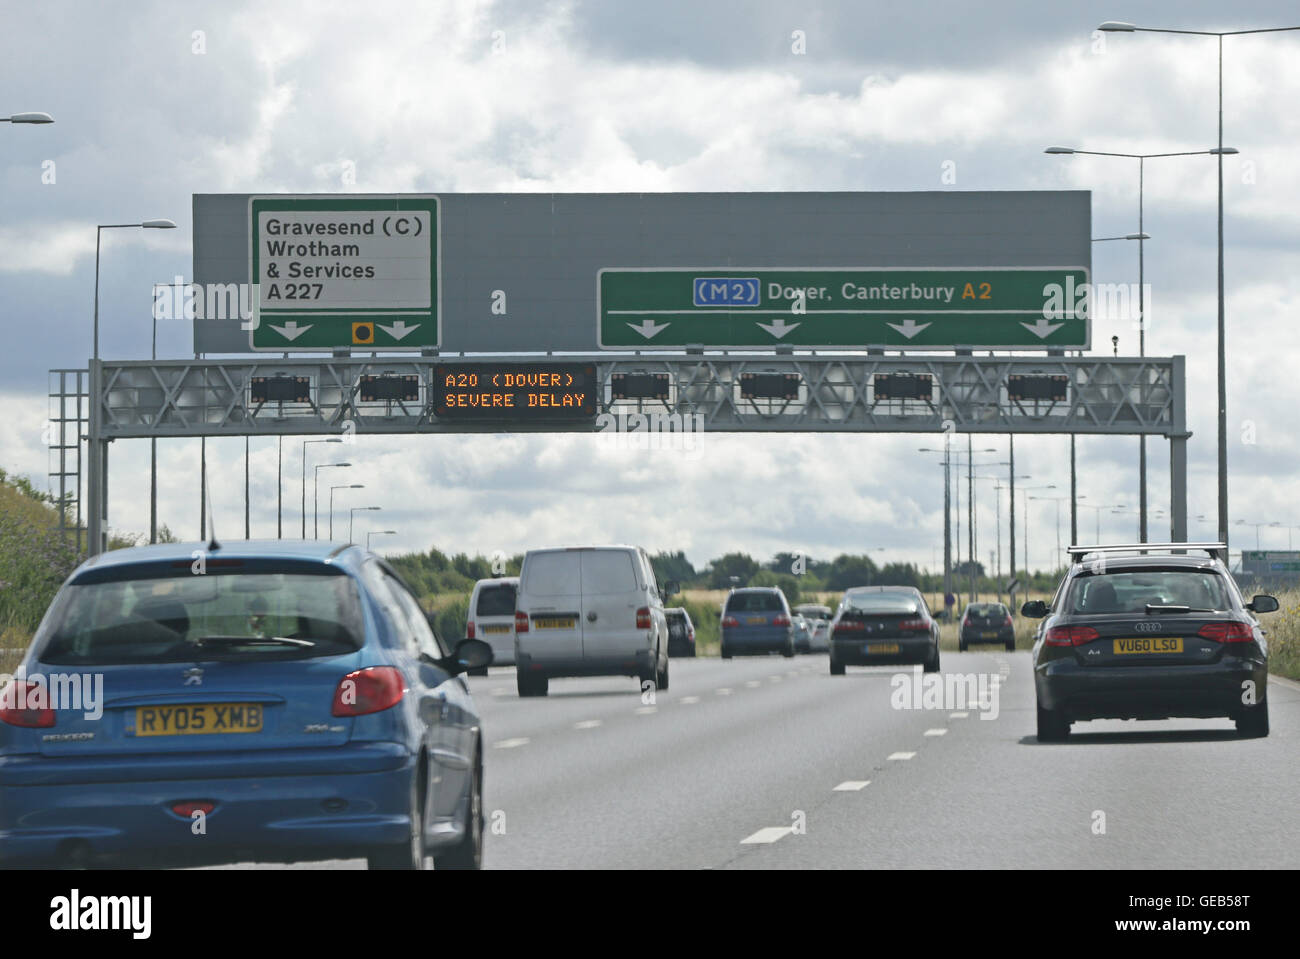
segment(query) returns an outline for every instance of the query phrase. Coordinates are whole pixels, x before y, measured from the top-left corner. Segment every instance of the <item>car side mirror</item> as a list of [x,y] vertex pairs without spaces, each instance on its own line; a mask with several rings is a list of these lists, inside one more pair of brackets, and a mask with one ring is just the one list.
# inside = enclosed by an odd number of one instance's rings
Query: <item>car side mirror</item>
[[444,660],[444,664],[454,676],[469,670],[486,667],[492,664],[494,656],[491,646],[483,640],[467,638],[458,642],[450,657]]
[[1027,617],[1034,618],[1042,618],[1046,616],[1048,612],[1047,604],[1041,600],[1035,600],[1024,603],[1021,608],[1021,614]]
[[1279,608],[1278,600],[1273,596],[1262,594],[1258,594],[1253,597],[1251,602],[1247,604],[1247,608],[1253,612],[1258,613],[1267,613],[1275,611]]

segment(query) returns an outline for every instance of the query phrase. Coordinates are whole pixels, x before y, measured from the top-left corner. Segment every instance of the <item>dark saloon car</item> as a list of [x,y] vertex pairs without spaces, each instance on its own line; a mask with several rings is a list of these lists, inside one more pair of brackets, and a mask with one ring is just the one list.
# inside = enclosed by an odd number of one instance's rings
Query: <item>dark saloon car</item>
[[[1073,722],[1100,719],[1231,718],[1243,737],[1264,737],[1269,733],[1267,693],[1268,645],[1255,615],[1277,610],[1277,600],[1262,594],[1246,602],[1222,561],[1227,549],[1219,544],[1180,544],[1070,548],[1073,562],[1050,604],[1038,600],[1024,605],[1023,614],[1041,619],[1032,653],[1037,701],[1037,737],[1044,742],[1065,740]],[[1084,562],[1091,553],[1100,558]]]
[[668,653],[670,657],[696,657],[695,629],[688,612],[685,608],[678,607],[664,609],[668,627]]
[[992,643],[1003,645],[1009,652],[1015,648],[1014,624],[1008,608],[1000,603],[972,603],[967,605],[960,622],[959,633],[959,650],[966,651],[969,645]]
[[925,672],[936,672],[940,669],[939,627],[919,591],[911,587],[855,587],[846,591],[832,622],[829,655],[831,675],[844,675],[846,665],[877,665],[922,664]]

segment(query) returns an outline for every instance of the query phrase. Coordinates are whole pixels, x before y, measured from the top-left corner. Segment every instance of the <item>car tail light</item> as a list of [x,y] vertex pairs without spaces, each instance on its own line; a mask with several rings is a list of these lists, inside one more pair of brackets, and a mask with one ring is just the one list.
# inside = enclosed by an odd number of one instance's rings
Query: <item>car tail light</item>
[[780,627],[790,626],[791,622],[790,618],[783,615],[778,615],[772,619],[772,625]]
[[1082,645],[1097,639],[1100,635],[1096,629],[1088,626],[1053,626],[1047,632],[1044,639],[1046,645],[1055,646],[1075,646]]
[[970,624],[970,618],[971,617],[967,616],[963,618],[962,625],[964,627],[968,627]]
[[516,612],[515,617],[515,629],[516,633],[525,633],[529,631],[529,618],[527,612]]
[[401,672],[395,667],[384,666],[362,669],[349,673],[341,681],[334,695],[332,716],[358,716],[382,711],[396,705],[404,695],[405,683]]
[[24,679],[13,679],[0,693],[0,720],[9,725],[27,728],[47,728],[55,726],[55,710],[49,707],[48,692],[44,684]]
[[739,627],[739,622],[737,618],[733,616],[724,616],[721,624],[724,628]]
[[1009,613],[1005,618],[1003,625],[1007,627],[1013,627],[1014,625],[1013,621]]
[[853,620],[844,620],[835,626],[834,633],[860,631],[865,630],[865,623]]
[[1252,627],[1246,623],[1234,622],[1208,623],[1198,631],[1197,635],[1205,638],[1224,643],[1247,642],[1253,641],[1254,635]]
[[641,607],[636,612],[636,629],[647,629],[651,628],[651,615],[649,607]]
[[916,618],[902,621],[898,625],[899,630],[904,631],[928,631],[929,627],[927,621],[923,618]]
[[183,801],[174,803],[171,807],[172,812],[183,818],[192,818],[195,812],[202,812],[205,816],[211,814],[215,808],[215,803],[211,801]]
[[467,629],[466,636],[471,639],[475,638],[475,624],[472,620],[467,623]]
[[689,642],[695,642],[695,634],[694,630],[689,630],[687,635]]

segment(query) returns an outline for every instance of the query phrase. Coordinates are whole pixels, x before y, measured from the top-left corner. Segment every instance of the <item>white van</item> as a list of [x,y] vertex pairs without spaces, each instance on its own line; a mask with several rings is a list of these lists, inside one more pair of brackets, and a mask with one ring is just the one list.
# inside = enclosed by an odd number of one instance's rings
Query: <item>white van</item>
[[546,696],[551,677],[627,675],[655,683],[658,689],[668,689],[668,632],[661,594],[648,557],[642,548],[631,546],[592,546],[530,550],[526,553],[521,570],[515,616],[515,655],[519,696]]
[[[465,637],[481,639],[492,647],[493,655],[492,665],[510,665],[515,663],[515,621],[516,595],[519,577],[488,578],[477,581],[470,596]],[[487,669],[468,671],[472,675],[486,675]]]

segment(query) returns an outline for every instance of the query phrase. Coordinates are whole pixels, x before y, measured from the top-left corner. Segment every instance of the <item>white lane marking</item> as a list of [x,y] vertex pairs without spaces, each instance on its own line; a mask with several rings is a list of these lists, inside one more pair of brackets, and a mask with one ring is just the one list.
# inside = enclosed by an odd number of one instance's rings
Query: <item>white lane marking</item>
[[773,843],[787,835],[792,834],[793,827],[764,827],[742,840],[740,844],[768,844]]
[[772,683],[779,683],[783,681],[781,676],[771,676],[768,680]]
[[833,791],[857,791],[862,789],[869,785],[871,781],[845,781],[834,787]]
[[640,715],[648,715],[657,712],[657,706],[642,706],[635,709],[635,714]]
[[932,728],[925,731],[924,735],[928,737],[935,736],[945,736],[948,730],[945,728]]
[[520,737],[502,740],[493,743],[494,748],[506,749],[519,747],[529,743],[530,739],[526,737]]
[[955,712],[949,714],[949,719],[964,719],[969,717],[969,712],[963,711]]
[[798,675],[798,670],[792,670],[788,671],[784,674],[788,677],[793,677]]
[[601,726],[603,721],[599,719],[591,719],[577,722],[574,726],[575,729],[586,729],[595,728]]
[[756,680],[746,681],[745,686],[749,688],[755,688],[761,686],[761,681]]
[[700,697],[691,695],[693,696],[688,696],[682,697],[677,701],[682,704],[694,704],[700,702]]
[[715,690],[716,695],[729,695],[733,692],[731,688],[720,688]]
[[914,752],[897,752],[890,754],[887,758],[887,760],[894,760],[903,761],[912,759],[917,754]]

